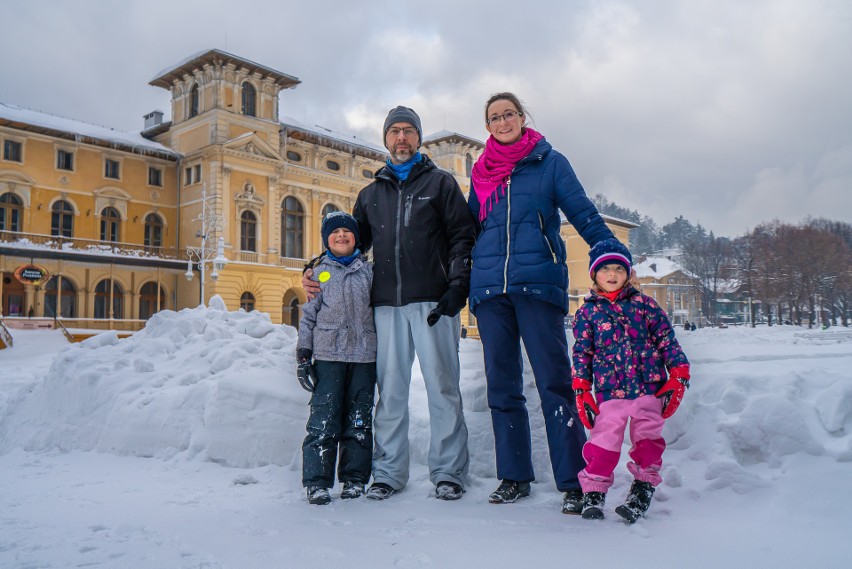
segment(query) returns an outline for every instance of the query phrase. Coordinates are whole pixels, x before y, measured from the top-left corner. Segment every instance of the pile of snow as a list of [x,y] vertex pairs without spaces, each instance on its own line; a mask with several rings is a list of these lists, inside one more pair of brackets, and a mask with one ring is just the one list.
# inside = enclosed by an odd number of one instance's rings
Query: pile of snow
[[[16,332],[16,347],[0,352],[0,470],[16,482],[16,495],[0,500],[0,526],[10,529],[10,543],[0,543],[0,565],[28,562],[32,566],[61,567],[67,559],[86,566],[131,552],[123,567],[176,566],[193,555],[192,567],[286,566],[329,566],[347,559],[377,566],[514,566],[520,563],[550,564],[582,557],[606,566],[661,567],[680,557],[684,566],[842,567],[845,533],[852,522],[852,370],[852,332],[846,329],[810,330],[792,326],[679,331],[679,338],[692,364],[692,385],[678,413],[666,423],[663,480],[647,518],[625,531],[612,512],[630,484],[625,447],[608,502],[607,520],[598,524],[559,514],[560,497],[553,487],[541,410],[529,366],[524,378],[533,438],[537,480],[531,497],[511,506],[489,506],[486,495],[498,484],[480,343],[471,339],[461,341],[462,390],[470,439],[471,468],[467,495],[456,504],[434,501],[426,464],[429,436],[427,399],[416,363],[410,400],[412,477],[406,490],[385,503],[336,500],[326,508],[307,506],[300,483],[301,450],[309,398],[295,380],[295,329],[271,323],[265,313],[228,312],[218,297],[209,307],[158,313],[141,332],[123,340],[108,332],[76,345],[64,345],[59,332]],[[138,492],[152,504],[137,509],[131,497]],[[93,543],[70,552],[65,546],[70,539]],[[63,513],[56,521],[48,514],[57,507]],[[575,531],[583,541],[564,542]]]

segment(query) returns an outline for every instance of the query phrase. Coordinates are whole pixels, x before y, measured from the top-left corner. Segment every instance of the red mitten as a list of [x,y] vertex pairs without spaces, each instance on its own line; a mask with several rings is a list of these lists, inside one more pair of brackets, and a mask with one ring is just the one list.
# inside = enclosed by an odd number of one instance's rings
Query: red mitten
[[574,377],[572,383],[572,387],[574,390],[577,410],[582,424],[589,430],[593,428],[595,420],[595,416],[600,413],[598,406],[591,391],[592,385],[588,380],[582,378]]
[[661,398],[663,402],[662,417],[666,419],[672,416],[678,408],[689,385],[690,374],[688,365],[684,365],[673,368],[669,371],[669,377],[667,381],[656,393],[656,397]]

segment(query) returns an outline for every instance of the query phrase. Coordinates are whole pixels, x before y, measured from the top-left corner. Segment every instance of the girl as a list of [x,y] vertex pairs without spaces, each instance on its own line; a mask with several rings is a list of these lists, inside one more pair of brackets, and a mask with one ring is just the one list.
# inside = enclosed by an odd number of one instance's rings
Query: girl
[[582,450],[587,466],[578,474],[583,491],[582,518],[602,519],[606,493],[614,479],[613,472],[618,462],[628,420],[632,445],[628,467],[635,479],[624,504],[616,508],[616,513],[632,524],[648,510],[655,487],[660,483],[661,458],[666,445],[662,435],[664,420],[672,415],[680,404],[689,380],[689,363],[681,348],[665,313],[652,298],[639,292],[639,285],[631,269],[632,258],[626,247],[615,239],[598,242],[590,251],[590,273],[594,286],[575,316],[573,357],[574,365],[573,385],[578,413],[585,427],[590,429],[590,438]]

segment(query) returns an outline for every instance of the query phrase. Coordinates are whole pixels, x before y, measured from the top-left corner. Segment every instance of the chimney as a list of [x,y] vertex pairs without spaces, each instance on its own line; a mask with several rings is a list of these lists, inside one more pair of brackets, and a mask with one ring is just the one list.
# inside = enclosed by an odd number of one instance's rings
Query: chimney
[[144,130],[147,130],[158,125],[162,124],[163,118],[164,113],[159,110],[154,110],[144,116]]

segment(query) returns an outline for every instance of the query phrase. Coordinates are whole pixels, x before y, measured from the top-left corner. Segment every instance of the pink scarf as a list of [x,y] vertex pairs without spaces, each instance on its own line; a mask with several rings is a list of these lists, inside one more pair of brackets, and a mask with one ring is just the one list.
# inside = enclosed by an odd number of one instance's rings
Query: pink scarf
[[526,126],[520,139],[514,143],[507,145],[500,144],[492,135],[488,138],[484,152],[473,166],[471,178],[476,194],[480,204],[479,221],[483,221],[499,199],[498,188],[505,183],[518,161],[530,154],[539,140],[543,138],[540,133]]

